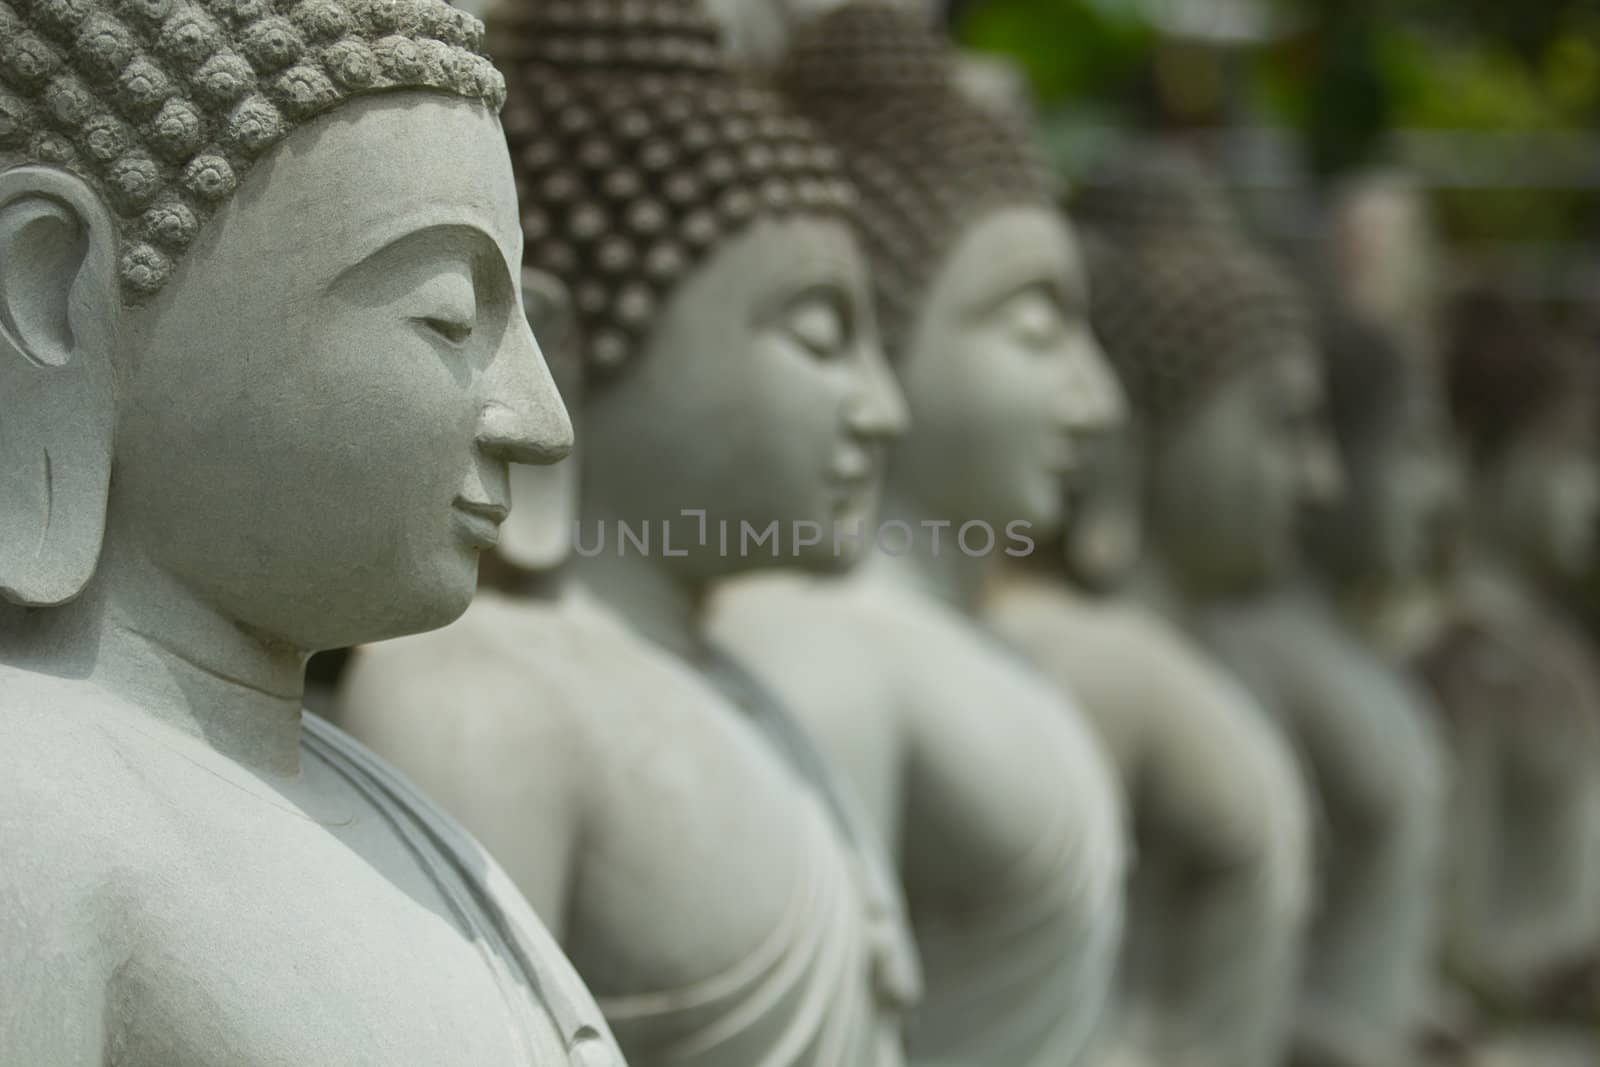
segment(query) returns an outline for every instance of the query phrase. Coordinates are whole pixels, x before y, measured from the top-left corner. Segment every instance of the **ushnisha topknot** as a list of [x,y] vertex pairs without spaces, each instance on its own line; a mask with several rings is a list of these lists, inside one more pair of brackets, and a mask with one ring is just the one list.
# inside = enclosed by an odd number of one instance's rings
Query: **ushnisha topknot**
[[1315,338],[1316,322],[1298,286],[1268,256],[1250,243],[1218,184],[1198,165],[1159,151],[1133,155],[1088,177],[1072,211],[1080,226],[1090,281],[1092,323],[1138,417],[1154,431],[1169,425],[1214,386],[1243,367],[1305,349]]
[[121,280],[125,302],[138,303],[158,292],[201,227],[229,198],[250,166],[298,126],[356,96],[389,90],[426,89],[477,99],[498,110],[504,98],[504,80],[479,51],[483,28],[477,19],[438,0],[0,0],[0,158],[60,166],[76,172],[102,191],[122,226]]
[[856,199],[833,148],[819,141],[810,123],[786,110],[776,95],[739,83],[719,47],[718,28],[696,0],[507,0],[489,18],[488,49],[508,75],[507,105],[503,117],[518,184],[528,264],[557,276],[572,293],[590,377],[606,378],[627,364],[673,288],[717,245],[759,218],[803,213],[849,215]]
[[950,41],[904,12],[882,2],[857,2],[836,9],[799,31],[777,76],[783,94],[843,151],[846,165],[860,192],[859,228],[872,265],[885,347],[892,359],[902,353],[918,303],[959,236],[986,213],[1013,206],[1036,206],[1055,211],[1056,190],[1047,165],[1023,130],[967,97],[960,88]]

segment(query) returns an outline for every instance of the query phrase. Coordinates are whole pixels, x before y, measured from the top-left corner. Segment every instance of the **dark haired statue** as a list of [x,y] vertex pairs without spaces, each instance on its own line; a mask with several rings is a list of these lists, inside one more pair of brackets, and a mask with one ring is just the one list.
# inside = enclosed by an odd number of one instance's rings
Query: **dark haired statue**
[[1271,714],[1299,755],[1316,807],[1314,901],[1295,1036],[1295,1063],[1368,1065],[1412,1063],[1429,991],[1436,858],[1442,813],[1440,759],[1426,721],[1344,629],[1319,590],[1295,581],[1298,522],[1308,507],[1329,504],[1338,493],[1340,467],[1323,419],[1323,374],[1317,358],[1314,320],[1282,273],[1246,242],[1220,191],[1200,169],[1177,156],[1152,153],[1098,175],[1079,199],[1080,218],[1090,224],[1095,324],[1129,391],[1140,437],[1151,565],[1143,575],[1146,594],[1231,666]]
[[1084,435],[1117,420],[1121,402],[1088,330],[1077,248],[1024,136],[967,101],[957,89],[948,44],[887,4],[845,5],[796,35],[778,80],[788,96],[834,140],[862,193],[857,226],[869,255],[886,346],[912,415],[910,432],[891,447],[883,523],[855,531],[877,548],[858,576],[836,581],[759,580],[725,591],[716,625],[724,641],[788,698],[857,785],[896,856],[926,974],[926,999],[908,1032],[910,1059],[917,1064],[1051,1067],[1083,1062],[1110,986],[1120,930],[1123,829],[1111,768],[1076,708],[988,632],[979,616],[981,591],[1005,551],[1060,522],[1060,482]]
[[1097,1063],[1239,1067],[1278,1067],[1289,1050],[1307,912],[1311,853],[1307,800],[1298,767],[1280,732],[1248,693],[1190,637],[1146,604],[1137,589],[1143,570],[1157,565],[1143,557],[1141,467],[1135,436],[1126,430],[1100,439],[1068,481],[1069,513],[1060,555],[1051,558],[1048,547],[1008,570],[991,597],[987,612],[996,629],[1081,703],[1115,761],[1129,808],[1135,855],[1127,891],[1129,913],[1117,999]]
[[[1578,1015],[1595,1024],[1595,962],[1600,950],[1600,671],[1586,639],[1561,607],[1563,587],[1579,580],[1591,562],[1600,497],[1600,458],[1596,455],[1594,359],[1509,298],[1484,290],[1462,297],[1453,319],[1446,364],[1449,405],[1469,451],[1473,493],[1470,533],[1456,585],[1456,618],[1422,660],[1438,694],[1460,766],[1457,891],[1452,902],[1450,949],[1457,973],[1478,992],[1488,1015],[1520,1024],[1560,1014],[1576,1000]],[[1524,1047],[1505,1062],[1544,1063]]]
[[396,771],[300,707],[310,652],[440,626],[463,612],[474,591],[478,558],[503,516],[507,464],[550,462],[569,448],[571,429],[518,305],[522,235],[500,122],[503,80],[478,50],[481,25],[436,0],[315,0],[271,6],[251,0],[16,0],[0,4],[0,597],[0,938],[0,1063],[185,1067],[204,1064],[620,1065],[601,1014],[500,867]]
[[511,79],[505,120],[519,187],[534,321],[568,320],[579,369],[570,394],[582,437],[573,583],[561,597],[539,600],[522,588],[482,595],[459,624],[436,634],[361,650],[343,692],[343,722],[415,775],[493,847],[572,957],[633,1064],[708,1067],[892,1067],[903,1062],[901,1019],[918,1000],[920,975],[892,867],[852,793],[785,709],[708,640],[702,608],[713,587],[729,575],[758,568],[844,569],[853,561],[824,532],[873,513],[883,442],[904,428],[903,404],[878,350],[864,264],[849,225],[854,195],[831,148],[772,96],[740,85],[726,69],[714,27],[695,0],[520,0],[490,18],[490,45]]

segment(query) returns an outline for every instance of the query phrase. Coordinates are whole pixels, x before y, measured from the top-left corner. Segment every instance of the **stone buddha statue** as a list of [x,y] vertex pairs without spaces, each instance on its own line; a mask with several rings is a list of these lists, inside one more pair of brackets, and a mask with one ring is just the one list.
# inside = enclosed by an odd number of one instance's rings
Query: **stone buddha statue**
[[[1349,307],[1328,309],[1320,336],[1327,389],[1326,413],[1345,475],[1341,496],[1313,512],[1304,531],[1313,577],[1341,630],[1367,655],[1352,659],[1344,670],[1351,684],[1362,681],[1370,692],[1369,707],[1383,700],[1406,711],[1401,722],[1422,724],[1441,787],[1454,785],[1454,762],[1439,727],[1439,710],[1407,654],[1418,633],[1432,631],[1434,623],[1419,630],[1407,616],[1409,605],[1439,599],[1429,588],[1442,582],[1455,534],[1459,487],[1439,380],[1431,357],[1391,324],[1375,322]],[[1441,814],[1432,921],[1441,931],[1449,913],[1443,898],[1454,847],[1448,813],[1460,806],[1458,795]],[[1457,1055],[1470,1022],[1457,1011],[1454,1018],[1430,1015],[1428,1037],[1440,1056]],[[1430,1007],[1446,1012],[1458,1006],[1440,1000]]]
[[1459,844],[1450,944],[1456,969],[1477,992],[1489,1019],[1522,1024],[1565,1014],[1595,1024],[1594,965],[1600,945],[1600,680],[1592,648],[1561,606],[1563,589],[1580,580],[1592,558],[1600,489],[1596,444],[1592,353],[1583,351],[1509,298],[1484,289],[1464,296],[1453,318],[1445,368],[1450,408],[1468,454],[1472,492],[1468,537],[1457,576],[1452,623],[1422,661],[1441,703],[1460,774],[1455,831]]
[[[1448,558],[1459,535],[1462,492],[1460,461],[1444,410],[1439,363],[1440,324],[1439,245],[1423,188],[1405,171],[1379,168],[1355,172],[1336,184],[1323,226],[1320,288],[1328,305],[1326,343],[1336,350],[1327,357],[1333,386],[1347,398],[1331,396],[1334,435],[1350,472],[1350,500],[1318,521],[1320,570],[1338,586],[1343,611],[1375,652],[1402,667],[1433,641],[1448,612]],[[1335,544],[1337,530],[1351,535],[1348,545]]]
[[1322,415],[1323,387],[1311,317],[1280,272],[1247,242],[1219,189],[1201,169],[1180,157],[1156,153],[1115,164],[1091,181],[1079,200],[1080,218],[1089,223],[1094,323],[1130,394],[1139,440],[1149,555],[1140,581],[1145,596],[1200,639],[1241,678],[1282,729],[1300,759],[1314,802],[1314,901],[1294,1043],[1295,1063],[1410,1064],[1429,989],[1437,843],[1442,818],[1441,769],[1437,746],[1409,691],[1348,632],[1317,585],[1296,580],[1297,525],[1306,509],[1338,495],[1340,467]]
[[303,669],[310,652],[445,624],[473,595],[478,555],[496,536],[509,462],[549,462],[569,447],[571,429],[517,303],[522,239],[499,111],[504,81],[479,51],[480,23],[432,0],[371,4],[313,0],[292,6],[181,0],[134,5],[26,0],[0,6],[0,592],[0,1058],[19,1065],[106,1063],[159,1067],[211,1064],[620,1065],[602,1015],[509,879],[477,843],[390,766],[300,708]]
[[1116,420],[1121,402],[1087,328],[1077,249],[1023,136],[959,95],[945,42],[890,6],[868,4],[843,7],[800,31],[792,45],[778,84],[840,147],[863,196],[857,224],[871,261],[880,323],[911,414],[911,430],[891,446],[882,521],[856,531],[873,552],[857,573],[831,579],[752,576],[720,592],[715,631],[740,660],[785,697],[855,784],[897,861],[924,967],[926,997],[907,1034],[912,1063],[1012,1067],[1080,1063],[1110,985],[1122,917],[1123,829],[1112,769],[1074,704],[987,630],[979,612],[981,588],[1004,553],[1060,520],[1059,482],[1082,436]]
[[1138,453],[1130,433],[1116,432],[1096,441],[1067,482],[1067,527],[1059,555],[1045,546],[1005,571],[986,605],[992,626],[1081,704],[1115,763],[1130,814],[1134,858],[1127,887],[1128,917],[1115,1005],[1097,1063],[1274,1067],[1283,1063],[1291,1033],[1308,901],[1310,846],[1307,800],[1298,768],[1280,732],[1242,686],[1195,641],[1136,595],[1143,562]]
[[[358,651],[342,692],[342,723],[413,774],[493,849],[575,962],[632,1064],[707,1067],[892,1067],[904,1061],[900,1020],[918,998],[919,969],[892,869],[858,802],[792,717],[708,639],[703,608],[715,583],[752,568],[847,568],[854,549],[832,545],[831,523],[858,521],[875,508],[882,445],[904,426],[904,407],[878,348],[865,266],[848,223],[855,196],[832,149],[771,95],[740,85],[725,66],[713,24],[694,0],[564,3],[528,0],[490,17],[490,47],[510,76],[505,122],[519,185],[534,317],[569,318],[578,365],[568,397],[579,432],[576,530],[560,596],[536,597],[527,582],[501,581],[449,629]],[[499,562],[528,579],[541,564],[537,553]]]

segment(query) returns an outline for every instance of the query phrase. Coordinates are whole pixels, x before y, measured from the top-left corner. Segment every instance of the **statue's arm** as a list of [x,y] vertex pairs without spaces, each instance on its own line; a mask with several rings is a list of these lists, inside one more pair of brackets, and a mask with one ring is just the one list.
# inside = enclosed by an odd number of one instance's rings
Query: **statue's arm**
[[491,650],[459,660],[416,655],[397,642],[360,651],[341,690],[337,723],[394,764],[465,827],[501,865],[547,927],[559,940],[565,923],[574,852],[589,800],[584,789],[585,733],[563,687],[542,684],[523,664]]
[[907,882],[950,900],[978,904],[1054,897],[1054,913],[1083,931],[1116,927],[1122,922],[1120,884],[1124,861],[1122,804],[1113,766],[1074,703],[1056,699],[1041,679],[1038,688],[992,687],[956,659],[935,670],[931,660],[918,685],[908,686],[897,715],[904,737],[904,805],[902,861]]

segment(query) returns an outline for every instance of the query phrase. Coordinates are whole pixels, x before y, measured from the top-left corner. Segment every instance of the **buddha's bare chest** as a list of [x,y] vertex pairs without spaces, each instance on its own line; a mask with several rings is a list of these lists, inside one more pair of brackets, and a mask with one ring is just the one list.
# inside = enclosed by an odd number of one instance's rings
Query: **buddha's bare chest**
[[358,1065],[565,1065],[568,1061],[554,1023],[524,978],[507,965],[504,948],[490,939],[462,882],[448,877],[437,856],[407,836],[414,828],[352,798],[303,808],[274,796],[213,797],[153,834],[151,854],[122,894],[126,953],[109,975],[107,989],[109,1061],[127,1067]]
[[[470,946],[432,930],[427,920],[391,924],[387,937],[371,937],[353,919],[342,935],[328,936],[337,908],[309,923],[280,907],[282,922],[262,917],[248,929],[219,914],[213,922],[191,912],[182,925],[149,938],[112,978],[111,1062],[136,1067],[186,1067],[227,1063],[246,1067],[313,1064],[509,1064],[566,1062],[528,1056],[484,961],[475,958]],[[250,902],[240,900],[241,913],[249,914]]]
[[565,945],[592,990],[601,997],[685,990],[737,968],[788,939],[794,949],[823,933],[794,925],[797,912],[819,878],[855,894],[853,858],[821,802],[752,730],[701,721],[701,729],[679,734],[673,747],[637,765],[613,793],[601,825],[581,853]]

